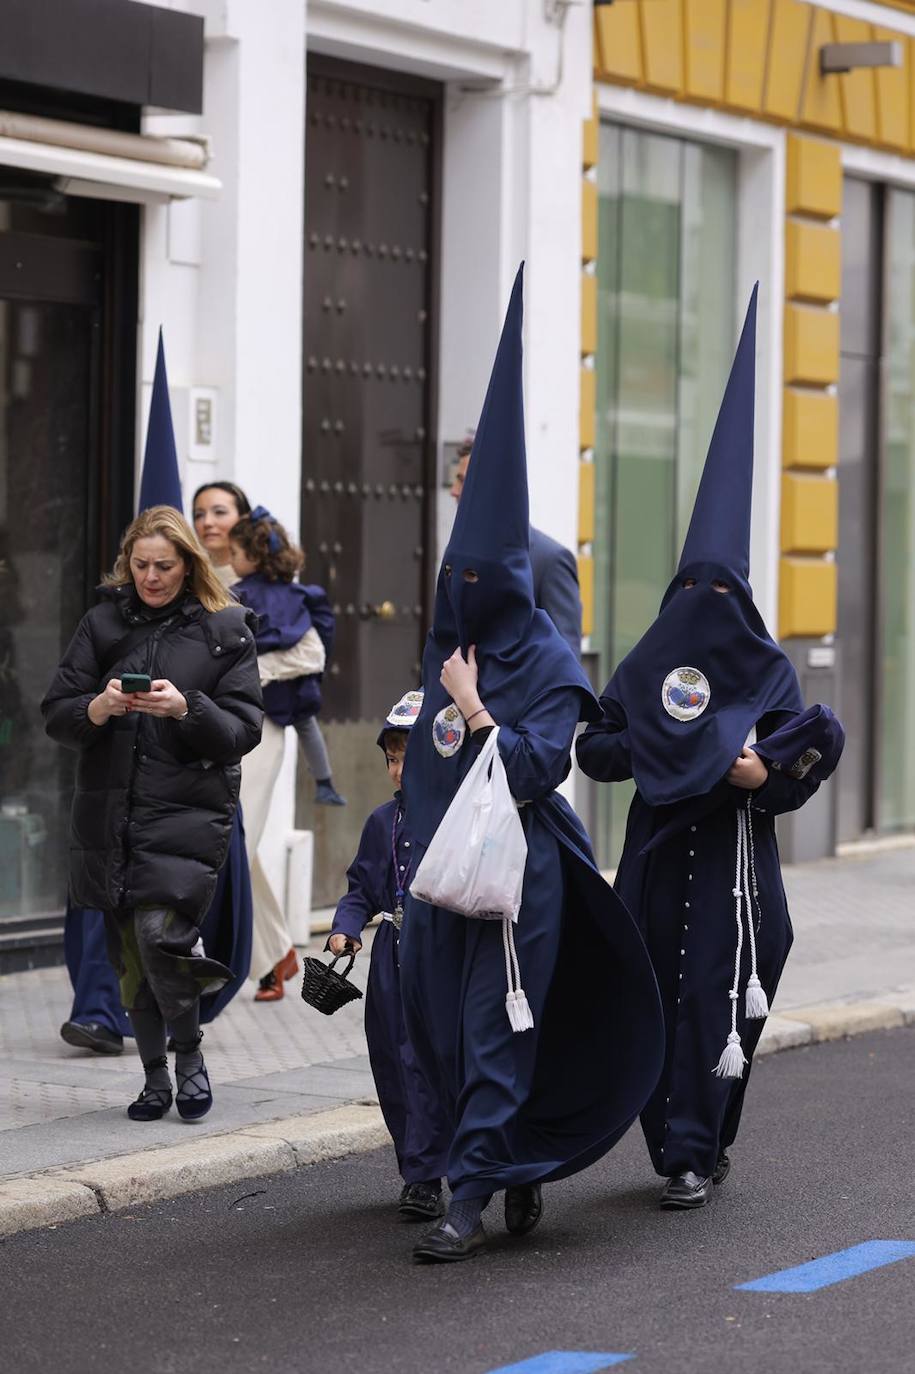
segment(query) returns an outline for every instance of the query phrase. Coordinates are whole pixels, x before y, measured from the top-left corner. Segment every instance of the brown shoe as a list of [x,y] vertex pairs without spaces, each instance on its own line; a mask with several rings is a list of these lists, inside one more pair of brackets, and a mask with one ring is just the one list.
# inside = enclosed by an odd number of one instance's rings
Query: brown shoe
[[273,1002],[284,998],[283,980],[278,978],[275,970],[271,970],[266,976],[259,981],[259,986],[254,998],[255,1002]]
[[297,976],[299,970],[298,959],[295,948],[293,946],[273,970],[280,981],[287,981]]

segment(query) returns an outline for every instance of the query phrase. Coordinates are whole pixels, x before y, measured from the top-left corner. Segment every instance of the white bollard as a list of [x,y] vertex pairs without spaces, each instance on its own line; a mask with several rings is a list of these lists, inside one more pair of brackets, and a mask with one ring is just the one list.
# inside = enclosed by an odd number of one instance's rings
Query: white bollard
[[288,833],[286,843],[286,898],[285,907],[291,935],[295,945],[300,946],[308,942],[311,931],[312,885],[314,849],[314,836],[312,831],[297,830]]

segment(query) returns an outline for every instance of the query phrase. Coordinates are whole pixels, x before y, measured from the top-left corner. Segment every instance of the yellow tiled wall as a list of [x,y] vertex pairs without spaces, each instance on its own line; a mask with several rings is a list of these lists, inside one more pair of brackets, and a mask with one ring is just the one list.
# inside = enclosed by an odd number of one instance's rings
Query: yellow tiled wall
[[579,576],[582,604],[582,626],[584,636],[592,632],[594,620],[594,578],[591,545],[594,538],[595,472],[593,460],[596,420],[596,377],[594,365],[598,339],[598,296],[596,270],[598,251],[598,195],[596,171],[599,154],[599,120],[595,102],[591,117],[584,123],[582,161],[582,293],[581,306],[579,446],[580,453],[578,551]]
[[[747,113],[796,128],[907,153],[915,152],[915,40],[892,29],[835,13],[802,0],[619,0],[594,10],[594,58],[596,79],[658,92],[694,103]],[[826,42],[896,41],[902,46],[902,68],[863,69],[846,74],[820,75],[818,49]],[[911,14],[914,6],[904,0],[889,0],[890,4]]]
[[840,322],[837,305],[841,287],[841,152],[838,144],[791,133],[787,150],[785,293],[783,370],[784,374],[780,562],[779,630],[782,637],[831,634],[836,628],[836,569],[834,559],[838,538],[838,492],[835,470],[838,458],[837,387],[839,370]]

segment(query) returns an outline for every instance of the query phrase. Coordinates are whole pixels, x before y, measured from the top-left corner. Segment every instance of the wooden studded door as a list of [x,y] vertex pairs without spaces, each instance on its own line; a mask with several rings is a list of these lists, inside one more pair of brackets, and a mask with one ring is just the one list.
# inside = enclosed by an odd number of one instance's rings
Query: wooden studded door
[[341,721],[375,718],[417,680],[426,606],[430,447],[431,229],[435,100],[382,72],[339,67],[326,61],[309,68],[307,113],[302,494],[301,529],[308,560],[305,577],[327,587],[337,613],[337,644],[326,683],[324,718]]

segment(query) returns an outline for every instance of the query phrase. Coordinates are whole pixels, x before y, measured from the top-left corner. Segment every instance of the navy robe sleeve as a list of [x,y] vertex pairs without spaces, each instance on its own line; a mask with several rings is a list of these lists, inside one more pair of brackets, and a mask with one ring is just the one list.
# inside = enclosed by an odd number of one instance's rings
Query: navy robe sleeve
[[360,941],[365,926],[381,911],[386,908],[388,877],[391,864],[390,833],[379,814],[380,808],[369,816],[365,824],[357,853],[347,872],[348,890],[336,908],[331,934],[341,934]]
[[499,726],[499,751],[505,766],[510,790],[517,802],[530,802],[549,796],[568,774],[570,749],[580,714],[581,700],[579,691],[560,688],[545,694],[516,726]]
[[799,809],[834,771],[840,759],[844,743],[844,731],[841,724],[828,707],[814,706],[793,717],[771,733],[760,738],[755,747],[769,768],[767,781],[752,794],[752,809],[776,815]]
[[[806,778],[798,780],[770,768],[767,781],[758,789],[751,793],[751,805],[753,810],[775,815],[786,813],[801,808],[817,790],[821,780],[810,773]],[[737,788],[736,791],[739,797],[742,789]]]
[[602,696],[600,703],[604,714],[601,721],[589,725],[577,741],[576,752],[579,765],[584,773],[596,781],[607,782],[623,781],[632,778],[632,768],[629,731],[625,711],[616,701]]

